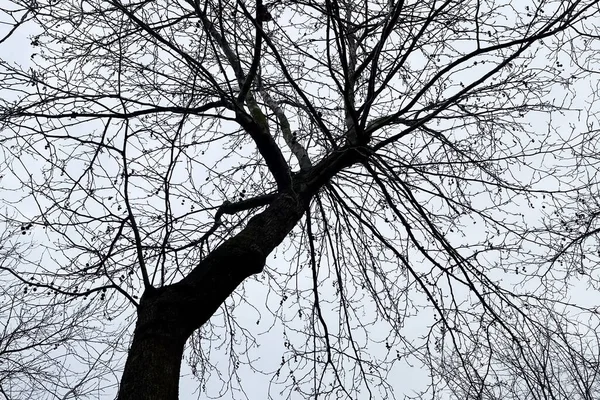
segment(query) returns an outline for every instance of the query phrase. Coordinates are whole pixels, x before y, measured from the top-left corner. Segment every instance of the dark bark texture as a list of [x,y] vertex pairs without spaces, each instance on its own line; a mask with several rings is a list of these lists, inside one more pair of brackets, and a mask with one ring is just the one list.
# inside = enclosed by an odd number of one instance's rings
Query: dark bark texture
[[138,319],[132,342],[122,378],[118,399],[163,400],[178,399],[178,395],[180,368],[186,337],[182,328],[180,318],[174,309],[175,305],[166,300],[168,296],[164,290],[160,295],[158,291],[152,290],[145,293],[138,309]]

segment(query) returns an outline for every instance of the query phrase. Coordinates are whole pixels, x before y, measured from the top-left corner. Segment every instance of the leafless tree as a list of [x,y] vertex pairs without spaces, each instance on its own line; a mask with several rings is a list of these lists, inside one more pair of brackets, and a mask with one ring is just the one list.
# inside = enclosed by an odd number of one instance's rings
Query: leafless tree
[[[589,399],[598,388],[597,302],[574,297],[598,282],[598,255],[585,250],[597,234],[597,119],[598,2],[591,0],[302,1],[186,0],[9,0],[2,10],[1,46],[9,46],[19,32],[29,31],[34,52],[28,65],[0,61],[0,130],[3,249],[13,249],[0,268],[9,288],[19,288],[18,311],[36,313],[45,323],[21,332],[42,347],[60,341],[79,344],[105,337],[87,349],[98,357],[81,360],[82,370],[99,372],[96,359],[120,376],[118,399],[177,399],[182,360],[186,359],[206,396],[246,398],[247,374],[259,373],[270,377],[269,398],[391,398],[404,388],[402,368],[417,365],[426,369],[429,382],[415,397],[438,399]],[[68,396],[79,382],[86,382],[78,398],[111,393],[105,375],[83,376],[54,392],[46,385],[51,375],[13,389],[47,390],[47,397]],[[260,334],[272,327],[283,331],[281,362],[265,367],[261,362]],[[229,357],[229,367],[213,362],[219,350]],[[125,364],[119,364],[122,347],[128,348]],[[75,356],[80,351],[68,348],[60,354]],[[119,339],[124,331],[131,333],[131,341]]]

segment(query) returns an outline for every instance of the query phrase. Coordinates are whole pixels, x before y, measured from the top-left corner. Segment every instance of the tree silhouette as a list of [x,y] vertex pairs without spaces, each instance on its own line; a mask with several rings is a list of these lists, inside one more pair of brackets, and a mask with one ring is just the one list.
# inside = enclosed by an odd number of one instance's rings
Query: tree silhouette
[[[14,360],[39,349],[46,357],[23,363],[28,381],[2,370],[0,380],[5,398],[95,398],[111,392],[106,371],[118,373],[118,399],[177,399],[183,355],[207,396],[244,398],[250,372],[269,377],[269,398],[393,398],[404,386],[402,368],[417,365],[426,369],[428,382],[421,391],[404,393],[417,398],[504,399],[591,399],[599,390],[596,303],[574,295],[598,288],[597,106],[598,2],[590,0],[488,1],[247,1],[148,0],[9,0],[2,10],[1,46],[8,46],[20,32],[32,31],[30,64],[0,61],[0,124],[2,224],[3,315],[37,309],[40,323],[23,330],[4,330],[36,345],[0,354]],[[272,326],[283,332],[281,362],[261,366],[260,334]],[[53,363],[48,349],[56,336],[65,344],[61,354],[79,364]],[[229,366],[217,365],[210,356],[221,349],[229,358]]]

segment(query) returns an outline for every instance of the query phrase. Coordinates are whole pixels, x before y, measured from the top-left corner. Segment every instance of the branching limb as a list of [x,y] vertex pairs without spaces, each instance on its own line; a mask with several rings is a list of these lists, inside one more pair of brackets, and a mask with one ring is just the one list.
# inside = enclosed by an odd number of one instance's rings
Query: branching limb
[[237,113],[236,120],[253,139],[259,151],[276,182],[279,191],[282,192],[288,189],[291,185],[291,171],[280,149],[273,138],[267,130],[245,113]]
[[345,26],[340,28],[344,30],[347,43],[341,42],[343,51],[341,55],[345,52],[347,53],[348,61],[343,63],[346,69],[345,74],[346,79],[344,91],[345,114],[345,118],[347,137],[347,143],[355,145],[358,143],[358,134],[357,129],[358,125],[358,116],[356,112],[355,95],[357,79],[356,73],[357,55],[358,42],[356,36],[356,29],[352,27],[352,15],[353,9],[349,7],[346,9],[345,22]]
[[[255,52],[248,76],[244,73],[240,60],[231,47],[224,36],[220,34],[200,7],[196,5],[196,11],[202,22],[205,30],[215,41],[224,53],[230,65],[234,70],[240,89],[236,105],[236,120],[252,138],[275,180],[280,191],[284,191],[291,186],[291,171],[281,152],[270,133],[266,115],[263,113],[250,90],[251,83],[257,73],[259,64],[262,30],[259,22],[257,26],[257,35],[255,43]],[[250,112],[249,116],[243,108],[244,101]],[[249,12],[244,8],[245,14],[251,18]]]
[[263,19],[261,17],[261,13],[264,13],[265,6],[262,4],[262,0],[257,0],[256,11],[256,20],[258,24],[255,35],[254,54],[251,66],[247,76],[245,78],[243,85],[241,86],[237,101],[242,102],[250,92],[251,85],[257,76],[260,62],[262,46],[262,42],[259,27],[262,26]]
[[224,215],[232,215],[242,211],[244,211],[268,205],[275,199],[276,195],[277,194],[271,193],[239,201],[234,203],[226,201],[217,209],[214,222],[210,229],[200,238],[175,250],[178,251],[193,247],[205,241],[211,235],[212,235],[221,224],[221,217]]
[[20,12],[26,9],[11,9],[13,10],[5,9],[0,9],[3,13],[10,16],[13,21],[4,24],[12,26],[7,33],[0,37],[0,44],[8,40],[15,33],[17,29],[31,19],[33,14],[35,13],[35,9],[32,7],[25,12],[19,19],[16,15]]
[[306,150],[298,141],[296,135],[292,133],[289,121],[283,110],[280,106],[278,102],[273,99],[268,92],[262,85],[259,85],[259,90],[263,98],[268,106],[278,119],[279,125],[282,131],[284,140],[296,158],[300,166],[301,170],[307,170],[311,168],[312,164]]

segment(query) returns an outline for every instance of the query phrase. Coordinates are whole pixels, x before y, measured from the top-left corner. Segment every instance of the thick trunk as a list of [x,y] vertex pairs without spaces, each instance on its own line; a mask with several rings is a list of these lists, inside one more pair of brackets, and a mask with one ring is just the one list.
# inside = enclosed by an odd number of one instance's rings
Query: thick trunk
[[138,310],[138,319],[121,382],[118,400],[178,400],[180,368],[186,337],[185,331],[182,327],[174,311],[169,309],[168,303],[158,299],[158,292],[153,290],[144,294]]
[[178,400],[180,369],[184,346],[184,342],[168,336],[146,336],[141,338],[135,334],[122,378],[118,400]]
[[254,274],[262,271],[267,256],[285,237],[303,215],[305,205],[292,196],[280,196],[264,211],[251,219],[243,230],[216,249],[182,281],[162,288],[146,290],[139,304],[137,315],[138,319],[121,382],[118,400],[177,400],[180,368],[185,342],[194,331],[207,322],[218,308],[243,280]]
[[290,192],[278,195],[266,209],[249,220],[245,228],[213,251],[180,282],[157,289],[149,288],[143,295],[138,308],[138,320],[122,378],[118,400],[177,400],[180,368],[185,342],[194,331],[207,322],[218,308],[241,282],[252,275],[262,271],[268,254],[280,244],[302,217],[311,197],[340,170],[361,160],[364,156],[363,152],[353,149],[347,149],[335,153],[318,164],[308,173],[304,172],[296,177],[297,183]]

